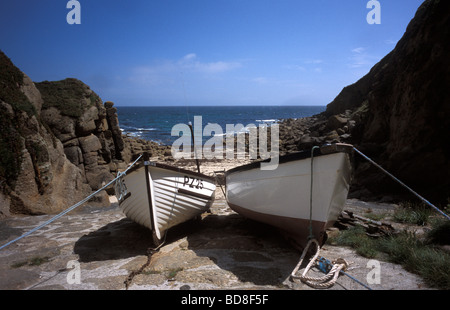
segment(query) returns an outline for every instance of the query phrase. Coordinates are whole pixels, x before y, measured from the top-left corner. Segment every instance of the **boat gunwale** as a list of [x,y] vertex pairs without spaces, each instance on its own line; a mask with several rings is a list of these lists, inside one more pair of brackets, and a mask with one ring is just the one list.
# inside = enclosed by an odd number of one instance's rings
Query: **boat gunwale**
[[[353,146],[349,144],[338,143],[334,144],[324,144],[318,148],[299,151],[280,156],[278,164],[281,164],[293,161],[302,160],[306,159],[311,158],[311,150],[313,150],[313,156],[314,158],[331,154],[340,153],[346,153],[350,154],[353,150]],[[270,162],[271,160],[270,158],[266,160],[253,161],[254,162],[233,168],[225,172],[225,177],[231,174],[241,172],[252,170],[261,167],[261,163]]]
[[148,161],[151,163],[148,165],[145,164],[145,160],[142,160],[139,162],[134,166],[129,169],[127,173],[131,173],[134,171],[146,166],[154,167],[158,168],[165,169],[185,174],[190,174],[188,175],[199,177],[206,180],[210,181],[210,182],[215,184],[215,178],[211,176],[201,173],[170,165],[152,161]]

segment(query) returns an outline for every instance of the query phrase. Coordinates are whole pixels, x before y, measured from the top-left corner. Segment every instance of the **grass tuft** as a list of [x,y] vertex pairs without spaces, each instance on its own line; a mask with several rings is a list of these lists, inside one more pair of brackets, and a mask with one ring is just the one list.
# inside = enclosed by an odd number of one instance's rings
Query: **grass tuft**
[[408,271],[414,273],[422,277],[428,286],[443,289],[450,290],[450,254],[435,245],[441,243],[443,238],[448,238],[450,226],[449,221],[438,225],[429,232],[425,240],[419,240],[414,233],[406,231],[388,237],[375,239],[368,237],[362,227],[355,227],[340,232],[338,236],[330,239],[331,244],[353,247],[359,255],[369,258],[374,258],[383,253],[387,254],[388,259],[390,262],[402,265]]
[[418,204],[409,202],[404,203],[400,204],[400,208],[395,211],[394,216],[394,221],[401,223],[411,224],[423,226],[427,225],[429,221],[430,216],[433,214],[433,210],[429,207],[422,203]]
[[50,261],[50,258],[45,256],[45,257],[36,256],[27,260],[14,263],[14,264],[10,266],[13,268],[20,268],[20,267],[28,265],[29,266],[39,266]]

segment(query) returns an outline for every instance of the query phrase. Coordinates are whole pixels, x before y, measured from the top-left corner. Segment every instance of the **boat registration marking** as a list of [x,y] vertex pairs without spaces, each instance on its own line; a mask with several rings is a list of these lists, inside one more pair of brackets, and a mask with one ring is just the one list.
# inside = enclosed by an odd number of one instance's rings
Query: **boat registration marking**
[[184,179],[183,186],[189,186],[190,188],[203,189],[204,185],[203,184],[203,180],[197,178],[186,176],[184,176]]

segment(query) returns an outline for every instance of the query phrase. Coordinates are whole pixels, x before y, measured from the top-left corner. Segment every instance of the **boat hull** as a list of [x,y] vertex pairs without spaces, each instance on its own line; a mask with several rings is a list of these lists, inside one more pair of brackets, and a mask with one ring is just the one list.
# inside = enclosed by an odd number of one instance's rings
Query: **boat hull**
[[[295,243],[301,247],[305,245],[310,234],[320,242],[324,242],[325,230],[334,224],[341,212],[345,203],[350,185],[351,173],[351,165],[350,160],[351,146],[340,146],[336,149],[320,150],[314,155],[312,169],[310,152],[306,153],[291,154],[281,158],[277,169],[270,171],[260,169],[258,165],[252,164],[232,169],[226,173],[226,195],[229,206],[235,211],[246,217],[275,226],[283,230]],[[313,184],[311,192],[311,170],[313,174]]]
[[116,194],[118,198],[120,207],[126,216],[137,223],[146,227],[153,231],[155,242],[159,243],[169,228],[194,218],[209,209],[214,199],[215,187],[214,179],[205,175],[167,165],[145,161],[137,165],[136,168],[132,169],[116,183]]

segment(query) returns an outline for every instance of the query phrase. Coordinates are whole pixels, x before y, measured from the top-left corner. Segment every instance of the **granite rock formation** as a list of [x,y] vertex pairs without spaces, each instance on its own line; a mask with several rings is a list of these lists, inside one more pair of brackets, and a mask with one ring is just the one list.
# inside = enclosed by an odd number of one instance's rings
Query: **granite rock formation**
[[[99,96],[85,84],[77,79],[69,78],[61,81],[33,83],[30,78],[18,69],[4,53],[0,52],[0,217],[18,214],[58,213],[99,189],[114,178],[119,169],[124,169],[130,161],[143,152],[147,152],[161,160],[167,159],[169,147],[123,135],[119,126],[117,111],[112,102],[103,103]],[[110,205],[107,194],[104,190],[92,199],[104,206]]]
[[66,157],[79,168],[86,181],[93,190],[97,190],[114,178],[111,172],[117,170],[117,165],[123,158],[124,144],[113,104],[109,102],[104,105],[99,97],[85,84],[78,80],[69,78],[61,81],[35,83],[41,93],[44,101],[41,113],[41,118],[49,127],[57,138],[63,144]]
[[64,155],[64,149],[62,143],[56,138],[48,127],[41,119],[43,101],[39,91],[28,77],[15,67],[10,60],[4,53],[0,52],[0,185],[0,217],[18,213],[27,214],[53,213],[59,211],[80,200],[90,193],[90,187],[85,184],[80,170],[69,162]]

